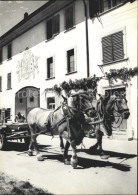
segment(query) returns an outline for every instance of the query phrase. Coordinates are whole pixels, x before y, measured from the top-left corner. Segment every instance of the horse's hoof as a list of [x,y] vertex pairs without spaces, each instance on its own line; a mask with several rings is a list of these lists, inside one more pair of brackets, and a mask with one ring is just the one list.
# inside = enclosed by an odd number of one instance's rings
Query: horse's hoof
[[39,153],[37,156],[37,160],[39,161],[43,161],[44,159]]
[[71,164],[69,160],[68,159],[64,159],[64,164],[66,165],[70,165]]
[[33,156],[33,152],[31,151],[27,151],[27,153],[29,156]]
[[76,157],[75,159],[71,158],[71,166],[74,168],[76,168],[78,163],[78,159]]

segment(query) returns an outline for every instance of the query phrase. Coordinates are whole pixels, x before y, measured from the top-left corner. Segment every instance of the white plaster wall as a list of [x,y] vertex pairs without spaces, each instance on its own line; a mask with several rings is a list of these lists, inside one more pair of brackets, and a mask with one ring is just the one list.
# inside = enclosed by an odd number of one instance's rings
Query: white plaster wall
[[[0,68],[0,74],[2,75],[3,85],[3,90],[0,96],[1,100],[0,107],[12,108],[12,114],[14,120],[15,110],[15,93],[22,88],[27,86],[31,86],[35,87],[40,88],[40,107],[46,108],[46,102],[44,90],[47,88],[53,87],[53,85],[63,82],[65,80],[73,79],[78,79],[86,76],[86,55],[85,51],[86,46],[85,33],[84,10],[84,6],[82,1],[75,1],[75,28],[65,33],[64,26],[64,10],[59,11],[60,17],[60,33],[53,39],[45,42],[46,36],[46,30],[45,21],[41,23],[19,37],[15,39],[12,43],[13,49],[13,55],[11,60],[5,60]],[[24,79],[18,80],[17,67],[18,63],[23,57],[24,51],[28,46],[30,52],[39,58],[38,63],[38,67],[39,71],[33,79],[32,75],[29,79]],[[66,74],[67,61],[66,56],[66,51],[75,48],[75,56],[77,69],[77,72],[73,74],[67,75]],[[46,80],[46,62],[47,58],[54,56],[55,75],[55,79]],[[12,74],[12,89],[7,91],[7,75],[10,71]],[[7,47],[5,46],[3,50],[6,59],[7,53]],[[56,98],[56,103],[59,104],[58,96]]]
[[[99,18],[100,23],[96,17],[94,20],[89,20],[89,33],[90,55],[90,69],[91,75],[95,74],[100,76],[104,76],[100,69],[97,65],[99,65],[103,64],[102,59],[102,49],[101,38],[107,35],[123,30],[124,36],[124,45],[125,57],[123,58],[128,58],[128,60],[126,61],[116,63],[108,65],[103,67],[104,72],[109,72],[110,69],[119,69],[125,67],[129,68],[133,68],[137,66],[137,1],[133,2],[135,3],[127,3],[127,4],[112,11],[103,15]],[[127,119],[127,134],[128,138],[137,137],[137,92],[136,94],[137,88],[137,79],[133,78],[131,82],[129,83],[127,89],[126,87],[127,93],[128,107],[129,107],[131,115],[130,116],[128,121]],[[100,82],[100,86],[99,86],[101,93],[104,93],[104,87],[108,87],[109,85],[107,81],[102,80],[102,82]],[[120,83],[118,82],[119,83],[115,83],[115,85],[121,85],[121,81]]]

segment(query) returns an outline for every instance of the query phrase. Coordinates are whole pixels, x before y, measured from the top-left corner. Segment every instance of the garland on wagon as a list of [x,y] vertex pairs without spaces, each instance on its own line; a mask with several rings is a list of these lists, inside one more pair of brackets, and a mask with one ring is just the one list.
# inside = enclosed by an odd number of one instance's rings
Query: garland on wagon
[[67,82],[68,81],[64,81],[60,84],[59,85],[55,84],[53,87],[53,88],[46,89],[46,91],[52,90],[56,92],[59,95],[61,95],[62,90],[67,91],[65,92],[72,90],[80,90],[80,89],[88,91],[86,90],[90,89],[94,91],[93,92],[94,94],[97,90],[98,83],[102,78],[108,79],[110,84],[112,83],[113,85],[113,81],[117,81],[117,79],[121,79],[123,83],[131,80],[133,77],[138,75],[138,67],[134,67],[136,68],[127,68],[115,69],[111,69],[109,73],[105,73],[105,76],[101,77],[96,77],[96,75],[92,76],[87,78],[77,79],[74,81],[71,80],[71,79]]

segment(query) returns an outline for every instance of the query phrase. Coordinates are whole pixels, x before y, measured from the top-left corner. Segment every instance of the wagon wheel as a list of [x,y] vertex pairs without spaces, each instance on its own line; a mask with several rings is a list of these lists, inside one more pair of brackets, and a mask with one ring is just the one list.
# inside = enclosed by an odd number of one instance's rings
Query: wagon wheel
[[6,142],[7,144],[6,136],[5,135],[1,133],[0,136],[0,150],[2,150],[6,148]]

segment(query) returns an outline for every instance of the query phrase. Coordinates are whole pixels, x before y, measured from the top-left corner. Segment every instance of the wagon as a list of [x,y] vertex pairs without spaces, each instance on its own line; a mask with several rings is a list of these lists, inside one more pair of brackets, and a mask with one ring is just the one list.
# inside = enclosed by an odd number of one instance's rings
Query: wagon
[[27,123],[10,123],[12,124],[4,123],[6,124],[1,124],[0,127],[0,150],[4,150],[6,147],[8,139],[9,140],[20,140],[20,141],[24,140],[24,143],[27,148],[30,142],[29,129],[29,128]]

